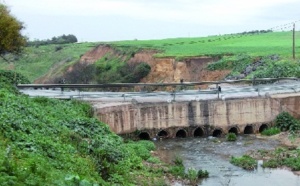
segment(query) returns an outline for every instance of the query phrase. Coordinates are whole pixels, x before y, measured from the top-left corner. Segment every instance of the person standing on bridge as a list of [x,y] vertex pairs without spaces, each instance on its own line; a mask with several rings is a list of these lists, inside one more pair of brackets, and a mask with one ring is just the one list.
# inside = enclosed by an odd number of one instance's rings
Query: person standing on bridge
[[218,91],[221,92],[221,86],[218,86]]

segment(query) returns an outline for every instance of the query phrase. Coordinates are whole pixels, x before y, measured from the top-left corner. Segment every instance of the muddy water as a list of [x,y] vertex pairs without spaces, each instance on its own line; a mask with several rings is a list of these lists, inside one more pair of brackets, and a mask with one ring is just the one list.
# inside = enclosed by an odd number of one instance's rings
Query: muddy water
[[[200,181],[198,185],[211,186],[253,186],[300,186],[300,177],[287,170],[279,169],[263,169],[259,164],[256,170],[252,171],[246,171],[229,163],[230,157],[233,156],[240,156],[251,150],[267,149],[273,149],[279,145],[279,142],[273,139],[259,139],[254,136],[250,135],[248,136],[239,136],[237,142],[228,142],[222,138],[196,138],[172,139],[155,142],[160,156],[164,161],[171,162],[176,156],[180,156],[183,160],[184,164],[186,168],[194,168],[197,170],[202,169],[206,170],[210,173],[209,178]],[[183,184],[178,183],[174,183],[174,185],[179,186]],[[258,164],[262,163],[260,160]]]

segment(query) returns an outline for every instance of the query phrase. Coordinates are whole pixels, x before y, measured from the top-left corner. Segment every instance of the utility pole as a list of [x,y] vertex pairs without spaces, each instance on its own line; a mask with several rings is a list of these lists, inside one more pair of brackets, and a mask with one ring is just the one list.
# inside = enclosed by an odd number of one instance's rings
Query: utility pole
[[295,59],[295,22],[293,25],[293,59]]

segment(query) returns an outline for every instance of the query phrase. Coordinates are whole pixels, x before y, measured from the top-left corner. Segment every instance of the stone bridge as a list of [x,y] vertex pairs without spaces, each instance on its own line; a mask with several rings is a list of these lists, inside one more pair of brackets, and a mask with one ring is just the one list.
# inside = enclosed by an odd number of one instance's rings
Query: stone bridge
[[108,104],[93,102],[94,112],[97,118],[110,126],[111,130],[120,135],[126,135],[138,137],[141,139],[150,139],[156,137],[166,138],[187,137],[222,136],[230,132],[238,134],[249,134],[258,133],[271,126],[274,120],[278,114],[284,111],[291,113],[294,117],[299,118],[300,104],[300,94],[280,94],[266,97],[247,98],[241,99],[189,101],[183,102],[133,103],[110,103]]

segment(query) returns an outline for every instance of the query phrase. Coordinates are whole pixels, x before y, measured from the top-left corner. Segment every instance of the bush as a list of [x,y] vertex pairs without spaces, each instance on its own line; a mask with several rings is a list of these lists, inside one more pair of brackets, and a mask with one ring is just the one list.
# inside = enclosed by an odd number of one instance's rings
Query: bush
[[186,177],[189,181],[191,185],[196,185],[198,180],[198,173],[195,169],[191,168],[189,168],[187,172]]
[[184,178],[185,176],[185,167],[183,166],[178,166],[174,165],[176,166],[171,166],[169,169],[169,173],[170,173],[175,176],[178,177]]
[[181,177],[182,178],[186,177],[185,176],[185,167],[184,167],[182,158],[178,156],[176,156],[174,160],[173,159],[173,163],[176,165],[170,167],[169,171],[172,175]]
[[282,112],[276,117],[275,122],[275,126],[279,128],[282,131],[295,131],[300,129],[300,122],[297,120],[287,112]]
[[183,161],[181,157],[178,156],[177,155],[173,161],[174,164],[179,166],[183,166]]
[[254,170],[252,169],[256,168],[257,164],[256,160],[253,158],[247,155],[243,155],[242,157],[231,157],[230,163],[248,170]]
[[22,75],[21,74],[14,71],[2,70],[0,70],[0,82],[4,82],[8,83],[12,85],[19,84],[29,84],[30,82],[27,78]]
[[237,137],[235,133],[228,133],[226,136],[226,140],[229,141],[236,141],[237,139]]
[[282,60],[276,61],[269,59],[266,57],[265,59],[264,57],[265,62],[263,66],[258,67],[256,71],[253,74],[254,77],[259,78],[267,78],[265,77],[271,78],[290,77],[300,77],[300,70],[299,63],[297,62],[286,60]]
[[280,133],[280,129],[276,127],[272,127],[268,129],[267,129],[260,133],[263,135],[268,136],[270,136],[275,135]]
[[267,168],[276,168],[280,166],[280,164],[277,160],[271,159],[272,160],[264,161],[262,167]]
[[224,69],[232,70],[232,73],[241,73],[247,66],[253,62],[253,60],[250,56],[246,55],[239,55],[235,56],[225,56],[217,62],[209,64],[207,67],[207,69],[212,71],[217,70],[226,70]]
[[20,84],[28,84],[31,82],[28,79],[19,73],[12,71],[4,70],[0,70],[0,89],[4,89],[7,90],[12,93],[18,94],[19,92],[15,85]]
[[197,174],[198,176],[198,178],[205,178],[209,177],[209,172],[206,170],[199,170]]
[[74,84],[87,84],[94,79],[96,71],[95,66],[92,64],[77,62],[74,66],[73,64],[72,70],[67,72],[63,77],[57,78],[55,83],[61,83],[59,82],[63,79],[65,79],[67,83]]

